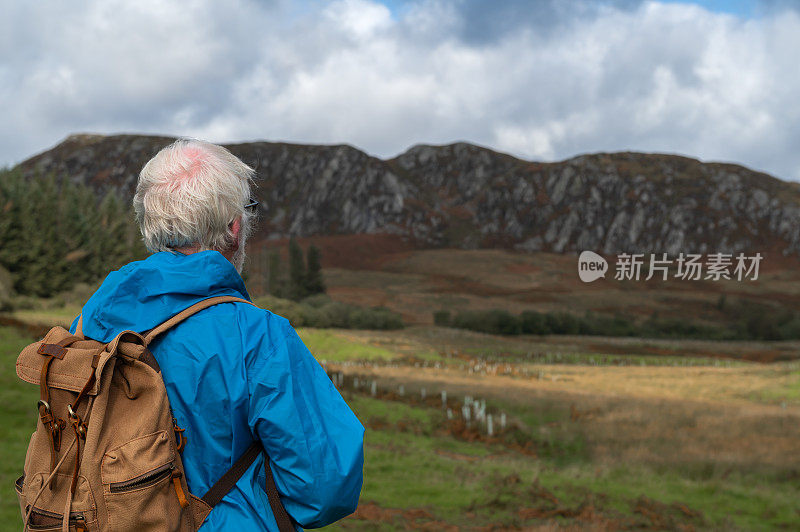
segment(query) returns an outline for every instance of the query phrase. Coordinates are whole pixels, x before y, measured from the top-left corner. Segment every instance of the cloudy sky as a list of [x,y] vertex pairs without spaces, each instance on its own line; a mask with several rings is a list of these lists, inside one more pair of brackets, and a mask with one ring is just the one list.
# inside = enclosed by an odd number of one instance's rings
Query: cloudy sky
[[423,0],[247,1],[86,0],[80,2],[0,0],[0,165],[10,165],[51,146],[73,132],[119,133],[123,132],[197,136],[214,141],[274,140],[308,143],[349,143],[379,157],[391,157],[418,143],[446,143],[463,139],[534,160],[559,160],[584,152],[633,150],[679,153],[707,160],[733,161],[787,179],[800,180],[800,12],[796,2],[732,0],[661,1],[576,1]]

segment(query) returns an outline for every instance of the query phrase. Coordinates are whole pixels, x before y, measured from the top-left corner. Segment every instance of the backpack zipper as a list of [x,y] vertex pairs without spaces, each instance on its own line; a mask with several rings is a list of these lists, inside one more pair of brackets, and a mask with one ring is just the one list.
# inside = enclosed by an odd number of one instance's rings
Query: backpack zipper
[[181,484],[181,479],[182,475],[179,470],[174,470],[171,475],[175,491],[178,498],[180,504],[183,509],[189,504]]
[[[36,515],[55,520],[49,523],[31,524],[27,527],[32,530],[50,528],[56,525],[60,526],[64,515],[42,509],[34,506],[31,515],[32,519]],[[77,530],[83,526],[85,530],[85,521],[84,512],[79,512],[70,512],[69,523],[71,525],[75,525]]]
[[174,463],[169,463],[145,474],[127,481],[112,483],[108,486],[111,493],[115,493],[128,491],[144,487],[155,484],[161,480],[170,476],[175,467]]

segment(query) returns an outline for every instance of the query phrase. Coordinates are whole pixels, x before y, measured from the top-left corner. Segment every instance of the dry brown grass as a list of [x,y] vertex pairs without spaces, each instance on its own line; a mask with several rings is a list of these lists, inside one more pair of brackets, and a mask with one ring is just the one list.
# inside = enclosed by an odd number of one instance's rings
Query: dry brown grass
[[589,410],[582,422],[592,445],[592,453],[604,464],[637,463],[677,467],[686,470],[701,470],[711,468],[723,476],[736,471],[784,473],[800,476],[800,450],[796,443],[800,437],[800,413],[795,409],[785,411],[767,407],[739,406],[726,406],[718,404],[661,400],[614,401],[602,400]]
[[616,397],[628,397],[637,399],[654,398],[681,401],[704,401],[722,403],[729,405],[749,405],[769,397],[769,393],[778,389],[791,389],[797,387],[800,374],[796,366],[788,365],[733,367],[728,368],[706,367],[673,367],[669,366],[619,367],[615,366],[595,367],[568,365],[530,365],[530,369],[542,371],[542,380],[538,380],[532,385],[546,389],[572,391]]
[[690,475],[723,477],[739,472],[800,476],[800,404],[781,406],[760,403],[745,397],[755,389],[768,389],[775,378],[797,382],[794,377],[756,368],[656,368],[545,366],[544,378],[527,379],[473,374],[454,368],[441,369],[401,366],[397,367],[343,367],[343,371],[369,376],[390,389],[403,383],[408,396],[424,387],[431,395],[445,389],[450,397],[468,395],[486,399],[489,404],[505,405],[516,414],[517,421],[525,424],[527,415],[537,418],[551,416],[553,421],[536,429],[546,435],[551,430],[555,439],[563,439],[565,434],[577,434],[586,440],[588,451],[599,466],[612,467],[622,464],[637,464],[659,467],[677,468]]
[[[800,415],[800,401],[793,395],[800,386],[800,370],[789,365],[727,368],[652,366],[639,367],[556,365],[530,365],[531,369],[540,371],[539,375],[528,378],[473,373],[451,366],[439,368],[401,365],[389,367],[367,365],[366,369],[375,376],[402,381],[426,383],[443,388],[449,385],[462,389],[478,389],[485,394],[511,399],[557,392],[576,396],[601,397],[608,400],[649,401],[655,400],[685,402],[728,407],[757,409],[761,411],[784,411]],[[358,366],[350,371],[364,371],[364,367]],[[785,391],[786,397],[780,398],[780,391]]]

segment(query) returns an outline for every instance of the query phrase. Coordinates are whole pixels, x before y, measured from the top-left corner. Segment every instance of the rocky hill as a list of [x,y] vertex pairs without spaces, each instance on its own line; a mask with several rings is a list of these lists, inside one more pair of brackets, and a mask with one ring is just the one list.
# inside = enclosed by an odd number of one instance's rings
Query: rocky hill
[[[797,256],[800,252],[800,190],[798,186],[737,165],[709,163],[672,155],[624,153],[582,155],[557,163],[534,163],[463,142],[444,146],[417,145],[395,158],[382,161],[348,145],[331,146],[256,142],[226,146],[258,171],[256,194],[262,202],[261,238],[345,234],[395,234],[420,247],[447,247],[468,248],[497,247],[534,251],[572,252],[588,249],[610,254],[625,252],[737,252],[774,251]],[[173,138],[129,135],[108,136],[73,135],[52,149],[22,162],[17,169],[31,177],[50,174],[93,185],[101,190],[115,189],[128,199],[133,193],[137,174],[146,161]]]

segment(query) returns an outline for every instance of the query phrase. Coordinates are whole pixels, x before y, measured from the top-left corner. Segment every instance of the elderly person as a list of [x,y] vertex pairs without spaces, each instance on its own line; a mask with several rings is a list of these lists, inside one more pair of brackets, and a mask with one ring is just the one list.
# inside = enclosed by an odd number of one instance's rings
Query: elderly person
[[[289,517],[300,527],[321,527],[355,511],[362,483],[364,429],[286,319],[244,303],[221,303],[198,312],[157,339],[149,346],[160,366],[174,416],[188,439],[182,455],[190,492],[205,493],[256,440],[262,442],[280,497]],[[110,274],[83,308],[83,334],[106,343],[123,330],[146,331],[205,298],[224,295],[250,299],[239,273],[243,265],[245,242],[253,224],[250,184],[254,171],[222,147],[195,140],[179,140],[162,150],[142,168],[133,202],[146,247],[153,253],[146,260],[133,262]],[[265,474],[263,453],[209,515],[200,530],[278,530],[265,491]]]

